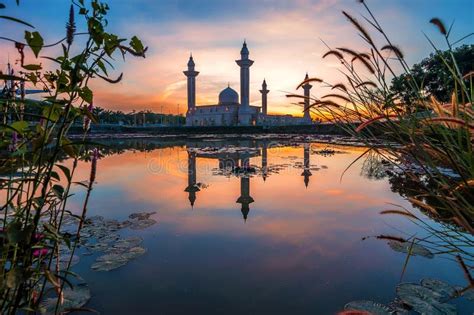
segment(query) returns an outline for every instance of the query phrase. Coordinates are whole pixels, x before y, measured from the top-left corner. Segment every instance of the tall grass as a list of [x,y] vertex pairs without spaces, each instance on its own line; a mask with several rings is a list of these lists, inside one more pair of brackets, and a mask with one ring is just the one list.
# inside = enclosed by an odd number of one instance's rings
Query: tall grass
[[[14,314],[20,312],[39,312],[44,298],[54,296],[57,300],[54,313],[68,311],[63,307],[65,287],[71,286],[76,276],[69,270],[74,252],[80,241],[80,230],[87,214],[89,197],[92,191],[99,157],[97,151],[86,148],[85,136],[95,118],[92,113],[94,94],[88,86],[92,78],[99,78],[111,83],[117,83],[122,77],[121,73],[116,80],[109,77],[108,71],[113,68],[114,55],[144,56],[146,49],[137,37],[133,37],[127,45],[116,35],[106,32],[108,5],[97,0],[91,0],[88,5],[81,1],[72,1],[67,20],[64,38],[52,44],[45,44],[42,36],[29,23],[3,14],[0,18],[27,28],[24,40],[9,38],[7,34],[2,34],[1,39],[11,43],[18,51],[18,58],[21,70],[16,73],[0,73],[0,79],[4,80],[6,87],[0,98],[3,122],[0,126],[2,141],[0,145],[0,195],[2,199],[0,225],[0,314]],[[25,81],[45,90],[48,94],[39,105],[43,109],[39,115],[29,110],[24,91]],[[77,186],[86,188],[86,196],[82,206],[82,212],[77,215],[68,210],[72,187]],[[87,183],[73,181],[79,159],[91,161],[91,175]],[[68,130],[78,118],[84,121],[84,137],[82,141],[73,141],[68,138]],[[54,66],[45,70],[36,58],[29,64],[24,52],[27,48],[38,58],[50,60]],[[65,221],[74,217],[78,224],[74,233],[66,232],[63,228]],[[80,26],[86,28],[86,32],[76,32],[75,10],[83,21]],[[62,48],[57,56],[50,56],[48,48],[58,46]],[[72,159],[72,166],[68,167],[59,162],[66,156]],[[14,95],[17,88],[23,90],[20,100]],[[66,264],[60,264],[67,254]]]
[[[361,52],[349,48],[341,47],[329,50],[322,58],[339,58],[346,81],[333,83],[324,81],[323,84],[331,89],[330,93],[318,98],[311,97],[311,109],[314,114],[339,124],[343,128],[352,135],[365,142],[370,149],[381,154],[397,168],[419,183],[420,190],[418,195],[413,197],[418,206],[431,211],[433,216],[442,216],[453,221],[467,231],[474,232],[473,220],[474,216],[474,156],[473,152],[474,132],[473,88],[473,75],[460,73],[452,51],[453,47],[448,33],[440,19],[432,19],[431,23],[438,27],[446,42],[450,58],[439,55],[456,84],[449,103],[441,103],[434,96],[426,94],[422,84],[410,76],[410,69],[400,48],[394,45],[366,4],[362,2],[369,15],[367,22],[386,42],[379,45],[364,26],[348,13],[342,12],[358,32],[367,46],[367,51]],[[390,81],[397,74],[395,69],[401,69],[409,78],[409,86],[416,97],[412,104],[405,104],[399,95],[392,91]],[[313,81],[322,81],[320,78],[309,78]],[[427,199],[431,200],[432,206],[427,204]],[[429,179],[431,185],[424,184]]]
[[[474,116],[473,73],[461,73],[453,51],[455,44],[461,41],[451,41],[451,28],[447,28],[439,18],[434,18],[429,22],[439,30],[447,49],[445,54],[427,38],[454,81],[454,89],[449,96],[450,102],[443,103],[427,93],[422,82],[416,81],[401,49],[391,41],[378,20],[364,1],[360,1],[367,15],[363,24],[347,12],[342,12],[361,38],[366,47],[363,52],[347,47],[331,48],[323,55],[324,59],[338,59],[341,63],[341,71],[345,78],[345,82],[330,82],[317,78],[309,78],[329,90],[327,94],[319,98],[311,97],[311,109],[313,114],[337,124],[347,132],[365,143],[368,148],[360,159],[375,153],[390,163],[392,167],[412,188],[407,200],[415,207],[442,224],[437,226],[404,208],[387,209],[383,215],[403,215],[428,232],[424,238],[412,236],[404,240],[416,241],[440,254],[445,254],[460,263],[464,271],[468,274],[474,263],[472,235],[474,231]],[[413,99],[409,105],[399,93],[395,93],[391,87],[391,79],[402,74],[407,78],[406,86]],[[469,274],[468,288],[472,288],[474,284]]]

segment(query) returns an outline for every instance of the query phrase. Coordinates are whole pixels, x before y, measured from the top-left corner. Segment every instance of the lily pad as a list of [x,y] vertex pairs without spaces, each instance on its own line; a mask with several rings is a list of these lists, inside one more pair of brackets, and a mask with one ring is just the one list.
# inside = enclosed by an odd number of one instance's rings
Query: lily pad
[[128,260],[131,260],[136,258],[146,253],[146,249],[142,247],[138,246],[139,247],[135,247],[131,248],[126,252],[121,255],[124,258]]
[[105,236],[99,239],[100,242],[103,243],[111,243],[117,241],[119,238],[120,240],[120,235],[116,233],[112,233],[110,234]]
[[140,230],[145,229],[157,223],[157,221],[153,219],[142,219],[138,220],[134,220],[131,222],[130,229],[136,230]]
[[[91,297],[90,288],[85,284],[80,284],[75,286],[71,289],[70,287],[65,287],[63,291],[64,296],[64,300],[63,304],[58,307],[58,313],[62,313],[67,311],[69,309],[77,309],[82,307],[87,304]],[[55,314],[57,298],[48,298],[42,303],[42,307],[41,314]]]
[[434,255],[430,250],[423,246],[419,244],[410,242],[409,241],[403,242],[394,240],[390,240],[388,243],[390,247],[394,250],[398,252],[407,253],[409,253],[411,247],[411,255],[416,256],[422,256],[430,259],[434,257]]
[[104,217],[100,216],[91,216],[93,217],[88,217],[85,221],[85,223],[86,225],[91,224],[95,224],[100,223],[104,221]]
[[474,289],[470,289],[466,291],[461,295],[465,298],[471,301],[474,301]]
[[100,256],[96,258],[96,262],[114,261],[115,260],[123,260],[123,259],[120,254],[114,253],[108,253],[110,254],[105,254]]
[[89,249],[91,251],[96,251],[94,252],[100,251],[104,251],[111,247],[109,245],[108,243],[95,243],[87,247],[87,249]]
[[120,252],[139,245],[143,242],[143,239],[139,237],[134,236],[123,239],[120,239],[116,241],[116,242],[112,244],[112,247],[108,246],[110,247],[106,250],[106,253],[116,252]]
[[156,212],[142,212],[140,213],[133,213],[129,215],[129,218],[135,220],[142,220],[149,219],[150,216],[154,214],[156,214]]
[[60,255],[59,264],[60,262],[60,268],[62,269],[66,269],[68,265],[70,258],[71,260],[70,267],[71,267],[78,264],[80,262],[80,258],[78,255],[74,254],[71,259],[70,253],[68,254],[66,254]]
[[95,270],[96,271],[110,271],[121,267],[127,264],[128,261],[125,259],[118,258],[114,260],[97,261],[91,265],[91,269]]
[[[136,247],[123,247],[120,252],[117,248],[115,252],[110,252],[97,258],[95,263],[91,267],[92,269],[98,271],[108,271],[116,269],[125,265],[130,261],[146,253],[146,249],[137,245]],[[126,244],[131,244],[130,242]]]
[[390,308],[385,305],[375,302],[367,300],[362,300],[358,301],[352,301],[345,305],[344,309],[347,310],[359,311],[363,311],[367,312],[372,315],[388,315],[392,314],[392,312]]
[[437,293],[440,295],[442,300],[445,300],[450,298],[456,296],[457,292],[457,291],[454,287],[447,283],[436,279],[427,279],[429,278],[421,280],[421,284],[422,286],[428,288]]
[[412,307],[413,310],[422,314],[441,315],[457,314],[455,305],[444,303],[441,302],[442,296],[441,294],[421,285],[410,283],[403,283],[398,285],[396,291],[399,298],[406,304]]

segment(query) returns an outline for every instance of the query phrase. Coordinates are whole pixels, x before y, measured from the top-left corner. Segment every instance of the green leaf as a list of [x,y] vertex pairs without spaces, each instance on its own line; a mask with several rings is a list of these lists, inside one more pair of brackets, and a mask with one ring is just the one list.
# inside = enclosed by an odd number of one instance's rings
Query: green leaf
[[0,74],[0,80],[8,80],[21,81],[25,81],[25,79],[17,76],[4,74]]
[[85,187],[86,188],[88,188],[88,185],[86,183],[80,182],[73,182],[74,184]]
[[90,18],[88,21],[88,29],[91,36],[94,41],[97,45],[101,45],[104,39],[104,31],[103,26],[100,21],[95,18]]
[[118,36],[113,34],[104,33],[104,49],[108,56],[112,56],[113,52],[115,51],[119,44],[120,44],[121,40],[119,40]]
[[28,130],[28,126],[29,126],[28,122],[24,121],[16,121],[10,125],[10,127],[16,130],[19,134],[23,134],[24,132]]
[[55,240],[60,240],[61,238],[61,237],[57,232],[56,230],[51,224],[47,223],[43,223],[43,225],[45,232]]
[[88,117],[93,123],[98,124],[98,121],[96,116],[87,109],[84,109],[84,115]]
[[105,75],[109,75],[107,73],[107,70],[104,64],[101,60],[98,60],[97,64],[101,70],[102,70]]
[[51,177],[57,180],[58,182],[60,179],[59,174],[57,172],[53,171],[51,173]]
[[26,74],[26,76],[35,86],[38,81],[38,79],[35,73],[33,72]]
[[4,19],[16,22],[17,23],[23,24],[29,26],[29,27],[34,28],[34,26],[24,21],[20,20],[19,19],[8,16],[0,16],[0,19]]
[[63,138],[61,144],[61,146],[65,153],[71,157],[74,158],[77,156],[77,152],[76,152],[74,144],[68,139],[67,138]]
[[60,164],[57,164],[56,166],[61,169],[64,174],[66,177],[69,183],[71,180],[71,173],[68,167],[65,166]]
[[60,185],[56,184],[57,185],[53,185],[52,189],[55,194],[60,198],[62,198],[64,194],[64,187]]
[[37,71],[42,69],[42,66],[37,64],[29,64],[27,65],[26,65],[21,66],[25,69],[29,71]]
[[44,118],[54,122],[57,122],[60,117],[61,113],[61,107],[57,104],[53,104],[49,106],[45,106],[43,110],[42,115]]
[[36,31],[32,33],[28,31],[25,31],[25,39],[27,43],[32,50],[36,57],[38,57],[38,55],[42,48],[44,44],[44,43],[43,39],[39,33],[40,32],[36,32]]
[[131,48],[135,50],[138,54],[143,54],[144,50],[144,47],[141,41],[137,36],[133,36],[130,42],[130,44]]
[[86,102],[90,104],[93,102],[93,92],[86,86],[79,91],[79,96]]

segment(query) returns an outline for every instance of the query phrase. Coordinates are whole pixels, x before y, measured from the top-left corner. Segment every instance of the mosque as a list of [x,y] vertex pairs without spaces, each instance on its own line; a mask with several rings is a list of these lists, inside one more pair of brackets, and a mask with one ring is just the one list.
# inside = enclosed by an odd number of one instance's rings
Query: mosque
[[[194,207],[198,194],[201,190],[197,180],[197,171],[196,162],[198,158],[210,159],[219,161],[219,169],[233,169],[237,168],[244,169],[248,169],[251,167],[250,162],[250,158],[261,157],[261,175],[264,183],[269,175],[268,142],[265,141],[259,146],[258,151],[250,152],[247,151],[231,153],[222,153],[218,152],[212,153],[198,153],[192,146],[187,148],[188,160],[187,169],[188,181],[187,186],[184,191],[188,193],[188,197],[191,207]],[[240,204],[240,208],[244,221],[246,221],[250,212],[250,204],[256,202],[251,195],[250,176],[243,174],[234,173],[240,180],[240,193],[235,202]],[[310,143],[303,143],[303,163],[302,167],[303,171],[301,175],[303,178],[304,185],[307,189],[310,181],[311,172],[310,151]]]
[[[191,55],[187,64],[188,68],[184,73],[187,78],[187,103],[186,126],[251,126],[255,125],[268,126],[303,125],[308,125],[312,123],[309,111],[309,100],[311,85],[307,83],[303,86],[305,98],[304,111],[303,117],[296,117],[289,115],[269,115],[267,112],[267,96],[270,91],[267,88],[267,82],[263,80],[261,92],[261,107],[250,104],[249,96],[250,92],[249,88],[250,84],[250,68],[255,61],[249,59],[249,52],[245,40],[243,46],[240,52],[241,58],[235,61],[240,68],[240,103],[239,100],[239,94],[229,86],[224,89],[219,93],[218,100],[218,104],[212,105],[196,105],[196,78],[200,72],[195,70],[195,63]],[[306,80],[308,76],[306,73]]]

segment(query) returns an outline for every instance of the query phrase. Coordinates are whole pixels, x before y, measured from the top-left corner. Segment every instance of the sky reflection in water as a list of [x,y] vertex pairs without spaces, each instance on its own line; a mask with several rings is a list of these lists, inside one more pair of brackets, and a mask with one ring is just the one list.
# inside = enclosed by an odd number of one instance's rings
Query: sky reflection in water
[[[363,161],[358,162],[339,180],[345,168],[366,149],[361,148],[335,147],[345,153],[325,157],[314,152],[326,148],[324,144],[308,144],[276,146],[271,142],[246,141],[221,143],[203,142],[180,144],[144,152],[129,150],[102,158],[99,162],[97,182],[91,198],[89,214],[124,220],[131,212],[158,211],[154,216],[158,224],[146,230],[132,233],[143,237],[148,253],[120,269],[107,273],[93,272],[88,268],[95,257],[84,257],[77,270],[90,283],[93,295],[90,306],[106,314],[176,314],[180,313],[207,314],[215,313],[264,314],[268,313],[333,314],[351,300],[368,299],[388,303],[394,298],[405,256],[392,251],[383,241],[371,240],[361,241],[362,236],[382,234],[401,234],[396,229],[411,233],[418,232],[405,218],[381,216],[379,212],[390,207],[387,202],[410,207],[400,196],[392,191],[389,181],[369,179],[361,173]],[[404,281],[418,281],[426,277],[434,277],[456,284],[464,284],[465,280],[456,265],[442,259],[429,260],[421,256],[411,260]],[[237,176],[218,167],[227,164],[255,167],[256,173],[250,176]],[[248,153],[202,151],[208,146],[223,147],[247,148]],[[89,165],[82,164],[78,173],[78,179],[88,179]],[[77,209],[82,196],[79,191],[72,204]],[[460,305],[463,310],[473,312],[472,306]],[[265,156],[267,173],[264,181]],[[142,148],[147,144],[137,141]]]

